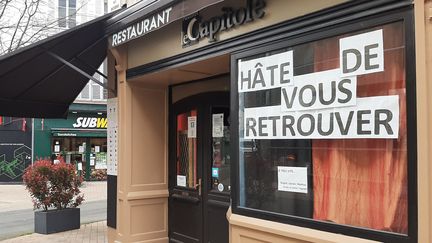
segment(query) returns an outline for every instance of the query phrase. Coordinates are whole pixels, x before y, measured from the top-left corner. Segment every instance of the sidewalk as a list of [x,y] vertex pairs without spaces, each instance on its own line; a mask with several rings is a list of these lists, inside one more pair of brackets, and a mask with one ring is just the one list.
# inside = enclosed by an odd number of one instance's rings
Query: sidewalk
[[2,243],[38,243],[42,242],[47,243],[73,243],[77,242],[84,243],[107,243],[107,230],[106,221],[97,222],[89,224],[81,225],[81,228],[79,230],[75,230],[53,234],[45,235],[35,233],[11,239],[0,241]]
[[[14,241],[21,239],[24,234],[34,232],[34,215],[33,206],[28,192],[23,184],[2,184],[0,187],[0,241],[6,239],[6,242],[30,242],[26,237],[24,241]],[[80,192],[84,194],[85,200],[81,206],[81,221],[83,224],[91,222],[96,222],[106,220],[107,182],[84,182]],[[93,241],[77,241],[80,242],[100,242],[93,239],[95,235],[99,240],[101,234],[105,238],[105,227],[103,233],[99,233],[100,227],[106,224],[101,222],[100,226],[95,227],[92,225],[81,225],[80,233],[74,231],[75,237],[85,237],[83,239],[91,238]],[[62,234],[52,235],[35,235],[34,238],[37,240],[31,242],[76,242],[75,240],[69,241],[67,237],[74,237],[68,232]],[[61,237],[54,239],[50,241],[51,237]]]
[[[20,210],[23,209],[33,209],[33,204],[30,197],[29,192],[25,188],[24,184],[12,184],[10,185],[6,184],[2,184],[0,187],[0,212]],[[102,182],[96,181],[94,182],[84,182],[81,188],[81,193],[83,193],[86,202],[96,201],[101,200],[106,200],[107,196],[107,181]]]

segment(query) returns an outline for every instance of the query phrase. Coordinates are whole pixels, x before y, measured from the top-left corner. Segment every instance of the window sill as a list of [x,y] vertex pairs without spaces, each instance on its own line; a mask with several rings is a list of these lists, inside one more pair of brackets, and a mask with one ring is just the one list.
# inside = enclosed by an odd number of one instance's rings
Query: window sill
[[[269,235],[273,235],[275,239],[284,238],[290,239],[294,242],[301,241],[323,243],[344,243],[348,242],[353,243],[377,243],[378,241],[369,240],[321,231],[308,228],[295,226],[286,224],[269,221],[240,215],[231,213],[231,207],[227,213],[227,218],[229,222],[233,237],[233,239],[240,237],[263,239],[261,240],[268,239]],[[249,231],[252,235],[247,235]]]

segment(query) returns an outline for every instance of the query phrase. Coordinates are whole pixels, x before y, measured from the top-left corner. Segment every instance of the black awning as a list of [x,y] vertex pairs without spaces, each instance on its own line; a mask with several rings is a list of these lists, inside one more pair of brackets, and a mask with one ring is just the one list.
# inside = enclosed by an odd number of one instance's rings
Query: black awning
[[84,87],[88,83],[89,79],[66,65],[53,56],[49,52],[59,56],[88,74],[92,76],[106,57],[107,47],[107,37],[105,30],[108,25],[108,19],[115,13],[111,13],[53,36],[0,57],[0,115],[4,116],[25,117],[39,117],[52,118],[65,117],[69,106]]
[[173,17],[171,22],[222,0],[153,0],[139,2],[128,8],[124,8],[53,36],[0,57],[0,116],[47,118],[55,118],[66,117],[69,106],[94,74],[105,58],[108,47],[108,39],[109,35],[166,6],[173,6]]

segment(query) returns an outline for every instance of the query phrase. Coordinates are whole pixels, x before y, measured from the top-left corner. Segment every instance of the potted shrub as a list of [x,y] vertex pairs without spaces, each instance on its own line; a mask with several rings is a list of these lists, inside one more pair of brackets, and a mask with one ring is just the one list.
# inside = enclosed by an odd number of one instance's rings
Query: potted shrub
[[26,188],[30,192],[34,205],[34,209],[42,209],[35,212],[35,233],[47,234],[80,228],[80,209],[76,207],[81,204],[84,199],[80,192],[79,188],[82,183],[82,178],[76,175],[75,167],[64,162],[63,158],[60,157],[56,159],[60,162],[54,164],[48,159],[40,159],[26,169],[23,178]]

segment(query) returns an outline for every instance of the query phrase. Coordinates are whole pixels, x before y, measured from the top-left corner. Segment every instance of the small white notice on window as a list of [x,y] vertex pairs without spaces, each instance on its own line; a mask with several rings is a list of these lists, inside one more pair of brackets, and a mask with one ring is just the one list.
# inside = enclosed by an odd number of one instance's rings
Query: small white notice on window
[[281,191],[293,192],[302,193],[307,193],[308,191],[307,171],[307,167],[296,167],[278,166],[278,190]]
[[187,187],[186,186],[186,176],[182,175],[177,175],[177,186]]
[[197,117],[195,116],[190,116],[192,117],[188,117],[188,138],[196,138],[197,134]]
[[223,137],[224,133],[223,135],[224,124],[223,122],[224,120],[224,114],[222,113],[218,114],[213,114],[212,117],[212,137]]

